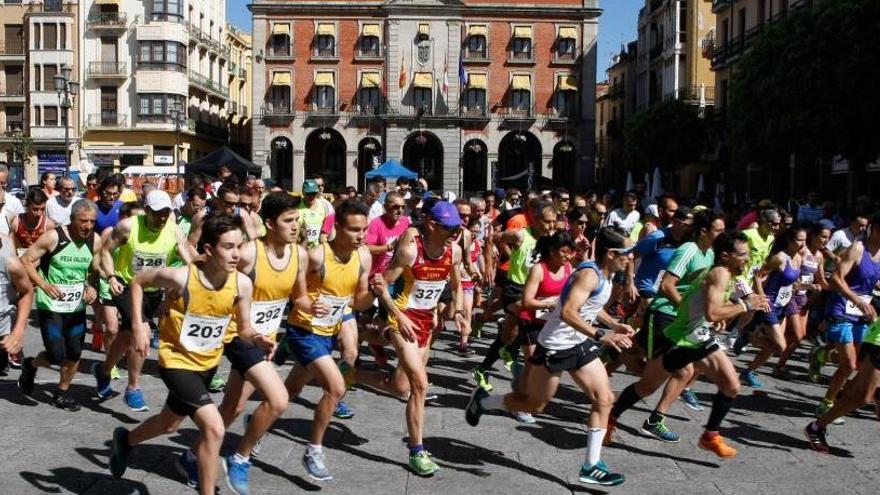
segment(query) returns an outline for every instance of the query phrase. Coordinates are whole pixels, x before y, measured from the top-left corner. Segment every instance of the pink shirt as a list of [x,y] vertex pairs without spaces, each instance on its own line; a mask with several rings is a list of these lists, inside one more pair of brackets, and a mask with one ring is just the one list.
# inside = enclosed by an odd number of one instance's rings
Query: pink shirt
[[[410,225],[410,218],[403,215],[391,229],[385,224],[384,215],[374,219],[369,223],[367,231],[366,244],[370,246],[380,246],[392,244],[403,234]],[[374,274],[383,272],[389,265],[393,255],[393,251],[388,252],[373,256],[372,265],[370,276]]]

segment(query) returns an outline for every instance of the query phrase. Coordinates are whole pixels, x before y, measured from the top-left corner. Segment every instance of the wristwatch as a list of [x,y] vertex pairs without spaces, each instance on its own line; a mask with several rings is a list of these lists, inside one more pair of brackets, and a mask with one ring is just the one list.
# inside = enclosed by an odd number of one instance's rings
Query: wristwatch
[[598,341],[602,339],[605,336],[606,332],[604,329],[596,329],[595,334],[594,332],[593,340]]

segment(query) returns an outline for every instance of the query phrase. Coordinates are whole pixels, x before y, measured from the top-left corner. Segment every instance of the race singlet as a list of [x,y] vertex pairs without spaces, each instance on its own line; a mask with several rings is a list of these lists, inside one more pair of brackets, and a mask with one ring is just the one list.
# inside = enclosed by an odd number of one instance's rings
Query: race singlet
[[411,309],[432,310],[436,307],[442,293],[447,283],[446,280],[435,281],[415,280],[410,291],[407,308]]
[[288,301],[287,299],[281,299],[270,301],[253,301],[251,307],[251,326],[258,332],[263,335],[269,336],[277,333],[280,326],[284,310]]
[[332,327],[341,322],[345,309],[351,300],[351,296],[346,297],[342,297],[325,294],[320,294],[317,300],[329,306],[329,310],[327,314],[321,317],[315,316],[312,320],[312,326]]
[[182,346],[187,350],[191,352],[206,352],[215,350],[219,348],[223,345],[223,337],[231,319],[231,315],[220,317],[198,315],[187,312],[184,316],[179,339]]
[[53,312],[62,313],[71,313],[78,310],[82,301],[84,293],[84,283],[75,283],[73,284],[55,284],[55,286],[61,293],[61,297],[51,300],[51,308]]

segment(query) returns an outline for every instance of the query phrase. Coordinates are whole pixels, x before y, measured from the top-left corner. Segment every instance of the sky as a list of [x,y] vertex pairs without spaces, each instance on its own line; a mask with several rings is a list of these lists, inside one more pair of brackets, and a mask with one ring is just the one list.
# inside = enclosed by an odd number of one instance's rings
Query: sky
[[[610,64],[610,60],[613,55],[619,52],[621,45],[636,39],[637,16],[639,10],[644,4],[644,0],[600,0],[600,5],[604,10],[600,20],[598,49],[597,53],[598,63],[597,80],[605,80],[605,71]],[[246,7],[250,0],[227,0],[227,15],[230,22],[246,31],[251,32],[251,23],[250,12]]]

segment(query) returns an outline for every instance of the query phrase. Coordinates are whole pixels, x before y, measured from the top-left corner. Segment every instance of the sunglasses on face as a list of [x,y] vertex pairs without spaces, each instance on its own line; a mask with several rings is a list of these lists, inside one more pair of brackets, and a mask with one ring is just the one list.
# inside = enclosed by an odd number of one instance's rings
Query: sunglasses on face
[[97,184],[95,183],[87,183],[87,187],[92,188],[98,187],[97,186]]
[[58,189],[61,191],[66,192],[68,192],[76,190],[72,187],[62,187]]

